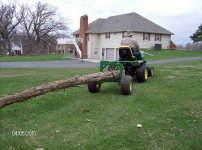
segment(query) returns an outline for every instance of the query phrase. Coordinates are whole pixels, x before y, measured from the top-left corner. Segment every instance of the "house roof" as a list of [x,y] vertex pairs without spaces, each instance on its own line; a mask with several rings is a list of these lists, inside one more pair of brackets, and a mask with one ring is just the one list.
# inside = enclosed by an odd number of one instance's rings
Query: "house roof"
[[[98,19],[90,23],[88,27],[87,33],[98,33],[117,32],[129,31],[142,32],[154,33],[167,34],[172,35],[173,33],[162,27],[149,20],[134,12],[133,13],[129,13],[110,17],[105,19]],[[80,30],[76,30],[78,31],[73,32],[74,35],[79,33]]]

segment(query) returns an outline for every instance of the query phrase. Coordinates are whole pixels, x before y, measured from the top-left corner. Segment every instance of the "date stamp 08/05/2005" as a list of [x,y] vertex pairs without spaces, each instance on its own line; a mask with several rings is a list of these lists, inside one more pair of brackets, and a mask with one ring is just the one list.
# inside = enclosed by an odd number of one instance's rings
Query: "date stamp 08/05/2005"
[[36,132],[34,131],[24,131],[20,130],[18,131],[12,131],[12,136],[36,136]]

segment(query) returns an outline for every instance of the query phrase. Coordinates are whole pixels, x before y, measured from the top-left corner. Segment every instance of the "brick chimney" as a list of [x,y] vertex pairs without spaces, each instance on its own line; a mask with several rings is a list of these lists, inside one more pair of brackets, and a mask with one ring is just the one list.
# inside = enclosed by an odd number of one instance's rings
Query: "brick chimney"
[[80,17],[80,36],[83,40],[82,47],[82,58],[86,59],[87,57],[87,34],[86,33],[88,29],[88,16],[86,15],[84,15]]

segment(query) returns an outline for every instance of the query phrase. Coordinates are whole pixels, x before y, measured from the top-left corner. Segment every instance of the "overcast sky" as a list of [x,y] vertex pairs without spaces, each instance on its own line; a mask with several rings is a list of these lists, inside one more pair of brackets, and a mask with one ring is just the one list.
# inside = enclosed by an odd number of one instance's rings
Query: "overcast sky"
[[[47,2],[57,7],[62,16],[70,19],[71,24],[69,25],[72,32],[79,28],[79,24],[80,16],[87,14],[89,19],[89,23],[99,18],[107,18],[110,16],[112,16],[126,13],[135,12],[161,26],[174,33],[175,35],[172,36],[172,40],[177,44],[186,44],[187,42],[191,42],[189,36],[193,34],[202,22],[202,0],[51,0],[41,0],[41,2]],[[21,2],[31,3],[35,3],[37,0],[17,0]]]

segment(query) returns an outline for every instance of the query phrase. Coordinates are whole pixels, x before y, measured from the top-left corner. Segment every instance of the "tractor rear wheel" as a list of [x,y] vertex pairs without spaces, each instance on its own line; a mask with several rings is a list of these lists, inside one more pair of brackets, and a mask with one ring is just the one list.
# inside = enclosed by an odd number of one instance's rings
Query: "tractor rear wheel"
[[152,67],[147,67],[148,73],[148,77],[152,77],[154,74],[154,68]]
[[130,95],[132,93],[133,87],[133,80],[131,76],[129,75],[124,75],[121,80],[120,85],[121,89],[121,93],[124,95]]
[[91,82],[89,83],[88,84],[88,88],[89,92],[94,93],[98,93],[99,92],[101,87],[101,83]]
[[136,78],[138,82],[145,82],[148,78],[148,71],[146,67],[146,64],[143,64],[137,68],[136,73]]

